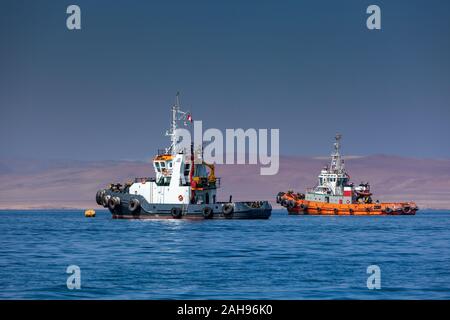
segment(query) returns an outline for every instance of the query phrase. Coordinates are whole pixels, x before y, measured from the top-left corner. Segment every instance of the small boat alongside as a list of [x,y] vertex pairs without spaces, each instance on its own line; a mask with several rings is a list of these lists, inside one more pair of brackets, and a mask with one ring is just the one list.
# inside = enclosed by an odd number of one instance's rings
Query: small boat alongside
[[315,187],[307,189],[305,194],[290,191],[277,193],[276,202],[286,208],[289,214],[298,215],[306,214],[315,215],[413,215],[419,210],[415,202],[385,202],[373,201],[369,183],[362,183],[356,186],[350,182],[350,177],[345,169],[344,162],[340,153],[340,143],[341,135],[338,134],[334,145],[335,149],[332,155],[331,164],[322,169],[318,177],[318,182]]

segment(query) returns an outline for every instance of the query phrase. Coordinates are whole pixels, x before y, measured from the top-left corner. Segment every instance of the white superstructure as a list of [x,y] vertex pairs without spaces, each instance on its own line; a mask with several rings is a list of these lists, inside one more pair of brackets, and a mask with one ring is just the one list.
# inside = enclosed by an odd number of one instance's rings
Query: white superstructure
[[165,134],[171,138],[171,146],[160,152],[153,158],[153,166],[156,175],[155,178],[136,178],[134,182],[129,187],[129,193],[143,196],[148,203],[167,204],[202,204],[216,203],[216,191],[220,184],[220,179],[215,177],[214,172],[214,166],[203,162],[201,152],[195,153],[192,146],[190,151],[184,150],[176,150],[176,146],[178,139],[176,132],[179,123],[182,122],[186,125],[186,121],[190,121],[191,117],[189,113],[182,111],[179,102],[179,95],[177,93],[176,102],[172,108],[172,116],[171,127]]
[[349,183],[349,176],[345,170],[344,160],[342,158],[340,151],[340,145],[341,135],[337,134],[335,138],[334,151],[331,155],[331,164],[322,169],[318,177],[318,184],[313,188],[307,189],[307,193],[305,195],[305,200],[326,202],[333,203],[352,203],[352,198],[353,194],[352,187]]

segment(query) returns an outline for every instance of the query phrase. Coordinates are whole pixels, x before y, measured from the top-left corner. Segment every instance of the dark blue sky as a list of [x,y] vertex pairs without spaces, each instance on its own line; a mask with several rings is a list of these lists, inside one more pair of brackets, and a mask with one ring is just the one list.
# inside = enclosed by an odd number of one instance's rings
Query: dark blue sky
[[[229,128],[280,128],[281,154],[326,155],[330,153],[332,139],[337,130],[344,134],[344,153],[364,155],[381,153],[422,157],[450,157],[450,1],[130,1],[10,1],[0,3],[0,151],[0,156],[42,158],[96,159],[143,159],[153,155],[157,148],[166,146],[167,140],[163,134],[169,123],[169,108],[178,89],[182,92],[182,102],[192,111],[194,119],[204,119],[204,127]],[[82,31],[69,31],[66,27],[66,6],[77,3],[82,9]],[[371,4],[380,5],[382,12],[382,31],[369,31],[366,27],[366,7]]]

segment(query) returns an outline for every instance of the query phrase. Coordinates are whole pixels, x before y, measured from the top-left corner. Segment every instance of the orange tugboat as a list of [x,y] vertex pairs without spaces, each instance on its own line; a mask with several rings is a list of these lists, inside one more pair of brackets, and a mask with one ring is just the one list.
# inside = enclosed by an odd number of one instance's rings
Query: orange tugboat
[[369,183],[362,183],[357,186],[350,182],[350,177],[345,170],[344,161],[341,156],[340,151],[340,145],[341,135],[337,133],[330,166],[323,168],[318,177],[318,184],[314,187],[306,190],[306,194],[296,193],[292,191],[278,193],[276,202],[287,208],[289,214],[331,215],[414,215],[418,209],[417,205],[413,202],[397,202],[381,203],[377,201],[373,202]]

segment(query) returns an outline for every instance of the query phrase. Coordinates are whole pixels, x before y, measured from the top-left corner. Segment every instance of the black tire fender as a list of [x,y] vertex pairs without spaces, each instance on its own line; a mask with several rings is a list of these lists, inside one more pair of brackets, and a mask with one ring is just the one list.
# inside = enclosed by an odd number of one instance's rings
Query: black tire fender
[[102,199],[102,203],[103,207],[107,208],[108,206],[109,200],[111,197],[111,196],[107,194],[103,196]]
[[233,204],[229,203],[228,203],[224,205],[222,209],[223,214],[228,217],[232,215],[234,211],[234,207]]
[[182,212],[181,208],[175,207],[174,206],[171,210],[171,214],[174,219],[178,219],[182,218]]
[[138,199],[134,198],[130,200],[128,204],[128,210],[132,213],[136,213],[140,208],[140,203]]
[[282,192],[279,192],[276,197],[276,203],[281,203],[282,199],[282,196],[286,193]]
[[96,194],[96,203],[99,205],[103,205],[102,199],[104,195],[105,191],[106,190],[98,190]]
[[111,197],[108,202],[108,206],[110,210],[114,211],[117,207],[119,204],[120,206],[120,198],[118,197]]
[[206,219],[210,219],[212,218],[214,214],[213,209],[209,207],[205,207],[202,212],[203,213],[203,217]]
[[289,209],[293,209],[296,205],[295,201],[294,200],[290,200],[287,202],[287,206]]
[[406,214],[410,214],[412,210],[411,207],[403,207],[402,210],[403,213]]

